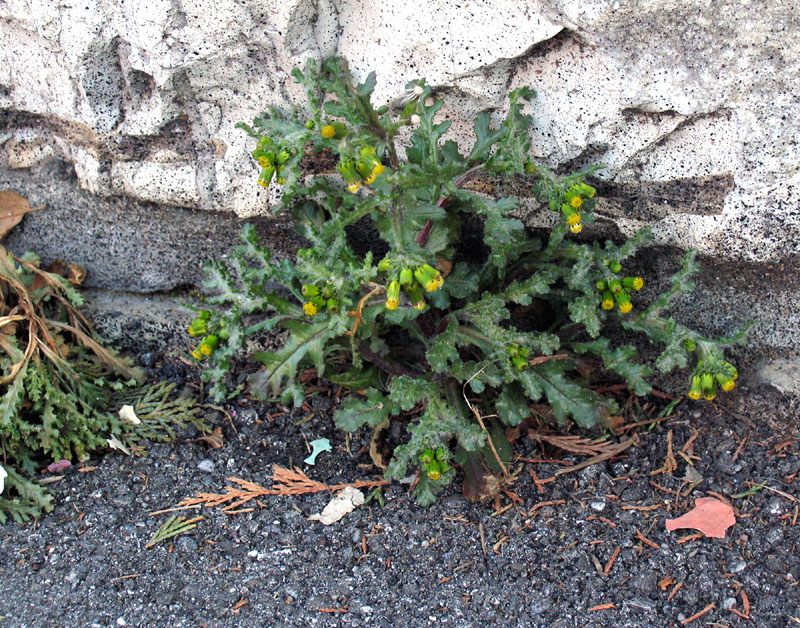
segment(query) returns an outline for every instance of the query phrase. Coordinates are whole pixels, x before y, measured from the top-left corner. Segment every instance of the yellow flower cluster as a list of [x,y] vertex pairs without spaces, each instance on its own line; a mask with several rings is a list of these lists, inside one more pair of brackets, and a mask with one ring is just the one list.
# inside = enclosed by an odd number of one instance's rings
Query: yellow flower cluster
[[435,450],[429,448],[422,451],[419,455],[419,460],[422,468],[429,480],[438,481],[446,473],[452,469],[446,461],[446,453],[444,449],[440,447]]
[[286,180],[285,165],[291,157],[290,152],[275,145],[273,141],[268,137],[262,136],[259,141],[256,149],[252,153],[253,157],[262,168],[257,183],[264,187],[268,187],[274,175],[277,183],[284,184]]
[[[385,307],[390,311],[399,308],[401,288],[410,300],[413,309],[422,310],[427,306],[423,294],[423,289],[427,292],[433,292],[441,288],[444,283],[444,279],[438,270],[427,264],[424,264],[413,270],[407,267],[400,270],[395,279],[391,280],[387,286]],[[390,267],[390,260],[386,258],[378,264],[378,269],[385,273]]]
[[385,168],[381,162],[374,148],[370,146],[364,146],[360,150],[356,159],[344,158],[339,162],[337,168],[347,184],[348,191],[354,194],[358,192],[362,185],[372,185],[378,176],[384,172]]
[[692,376],[688,396],[694,400],[704,399],[708,401],[715,399],[718,385],[725,393],[735,388],[735,381],[738,376],[738,371],[733,365],[723,360],[709,359],[711,360],[700,360]]
[[[624,314],[630,312],[633,307],[630,297],[631,290],[640,290],[643,286],[643,279],[640,277],[625,277],[621,279],[612,279],[608,281],[598,281],[596,287],[602,294],[602,298],[601,307],[606,310],[614,309],[615,301],[619,308],[620,312]],[[621,264],[619,268],[621,271]]]
[[331,286],[326,285],[321,288],[312,284],[304,284],[301,289],[302,295],[308,300],[304,302],[303,309],[305,314],[309,316],[314,316],[323,311],[333,314],[338,312],[340,308],[339,301],[334,296],[334,292]]
[[211,312],[207,310],[200,310],[197,316],[192,322],[187,330],[188,334],[192,337],[204,336],[199,345],[191,352],[191,356],[197,360],[201,360],[205,357],[209,356],[213,351],[219,347],[221,340],[227,340],[229,336],[226,321],[211,321]]
[[574,185],[568,189],[561,200],[553,199],[550,202],[550,206],[553,211],[561,211],[572,233],[579,233],[582,229],[582,219],[580,209],[583,206],[583,198],[592,199],[596,192],[595,188],[585,183],[580,183]]

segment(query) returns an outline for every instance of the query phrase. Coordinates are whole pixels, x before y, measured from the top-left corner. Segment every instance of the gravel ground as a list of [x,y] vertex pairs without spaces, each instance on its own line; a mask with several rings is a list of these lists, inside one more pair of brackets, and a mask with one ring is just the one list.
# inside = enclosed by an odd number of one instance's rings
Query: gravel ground
[[[353,435],[351,443],[331,426],[329,396],[311,399],[312,419],[306,409],[280,415],[277,406],[238,404],[232,423],[215,414],[226,441],[220,450],[186,437],[174,444],[153,446],[144,459],[109,454],[68,470],[52,485],[58,507],[36,524],[0,526],[0,627],[98,626],[209,627],[244,626],[470,626],[601,627],[756,626],[762,628],[800,626],[800,528],[798,524],[800,449],[796,406],[765,387],[744,387],[721,404],[681,403],[673,417],[639,433],[639,444],[618,457],[535,485],[530,469],[545,480],[565,465],[522,463],[514,491],[523,501],[495,515],[495,504],[471,504],[462,499],[458,480],[433,507],[419,508],[401,483],[387,487],[385,507],[367,503],[330,527],[306,519],[329,502],[329,494],[262,498],[251,512],[229,515],[217,508],[177,513],[204,518],[194,530],[146,549],[145,544],[169,515],[149,515],[201,492],[223,492],[226,477],[238,477],[269,486],[273,465],[299,465],[311,478],[333,484],[373,478],[366,431]],[[725,539],[698,538],[681,542],[692,530],[666,531],[664,522],[691,509],[695,498],[714,492],[728,497],[747,490],[749,481],[768,485],[748,498],[733,499],[738,520]],[[334,451],[320,455],[315,467],[304,465],[307,440],[329,437]],[[670,431],[678,467],[673,473],[651,475],[664,463]],[[514,453],[531,458],[543,456],[534,439],[520,438]],[[683,479],[690,460],[703,479],[693,490]],[[567,453],[562,460],[577,463],[586,458]],[[502,496],[501,510],[512,502]]]

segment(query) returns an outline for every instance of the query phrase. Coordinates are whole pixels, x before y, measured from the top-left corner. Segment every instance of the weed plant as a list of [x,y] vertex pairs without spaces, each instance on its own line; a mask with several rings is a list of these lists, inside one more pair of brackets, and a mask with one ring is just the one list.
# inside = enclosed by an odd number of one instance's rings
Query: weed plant
[[[307,241],[294,260],[274,260],[249,225],[227,262],[215,261],[207,266],[208,309],[200,310],[188,331],[200,341],[192,355],[207,365],[204,375],[218,400],[229,395],[224,378],[246,338],[258,332],[284,330],[289,334],[280,350],[252,354],[264,367],[248,380],[253,397],[302,404],[304,392],[297,373],[306,365],[351,392],[335,413],[335,423],[347,432],[404,417],[408,439],[395,450],[385,475],[399,480],[413,468],[420,471],[415,490],[420,503],[433,502],[436,491],[453,477],[453,457],[462,468],[496,468],[510,450],[503,431],[530,416],[530,405],[544,399],[558,422],[590,427],[602,424],[618,410],[614,401],[595,392],[577,365],[589,355],[622,379],[636,396],[650,393],[651,366],[637,362],[634,345],[616,345],[603,333],[612,322],[664,346],[654,365],[662,373],[689,366],[689,398],[710,400],[734,387],[737,369],[723,358],[723,348],[744,337],[711,340],[665,314],[674,297],[692,289],[691,276],[698,270],[692,253],[687,254],[668,291],[645,306],[636,301],[645,280],[625,271],[626,261],[651,240],[647,229],[623,243],[586,241],[576,235],[594,221],[595,189],[586,180],[594,169],[561,176],[531,160],[529,132],[533,119],[524,110],[536,95],[527,87],[510,92],[507,116],[494,125],[488,111],[474,119],[475,142],[467,155],[444,136],[451,124],[437,115],[443,104],[422,79],[408,83],[404,97],[393,106],[373,107],[374,72],[357,84],[343,59],[333,59],[294,70],[294,79],[307,88],[308,108],[289,112],[274,107],[243,128],[254,140],[253,158],[260,167],[258,185],[279,186],[282,196],[276,211],[290,213],[296,231]],[[554,212],[557,223],[543,236],[530,233],[516,214],[520,202],[514,197],[493,198],[474,189],[477,177],[511,180],[530,189],[544,212]]]

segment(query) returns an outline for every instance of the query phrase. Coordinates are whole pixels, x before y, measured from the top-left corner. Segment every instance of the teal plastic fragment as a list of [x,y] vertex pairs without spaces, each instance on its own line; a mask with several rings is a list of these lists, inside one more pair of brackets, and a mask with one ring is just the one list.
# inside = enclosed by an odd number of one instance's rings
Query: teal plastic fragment
[[320,453],[333,450],[330,441],[326,438],[321,438],[310,442],[312,449],[311,454],[303,461],[309,465],[314,465],[316,458]]

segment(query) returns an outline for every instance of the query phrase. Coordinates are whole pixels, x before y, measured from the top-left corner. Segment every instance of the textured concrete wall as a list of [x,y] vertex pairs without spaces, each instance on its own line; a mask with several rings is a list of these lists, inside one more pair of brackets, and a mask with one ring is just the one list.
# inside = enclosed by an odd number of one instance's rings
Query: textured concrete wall
[[[233,124],[250,120],[268,105],[303,101],[288,72],[306,59],[343,54],[361,77],[374,68],[378,73],[377,102],[389,102],[401,96],[406,81],[423,75],[449,99],[443,114],[453,119],[452,136],[463,145],[471,141],[470,116],[483,109],[503,115],[505,93],[512,87],[531,84],[536,90],[534,142],[537,158],[553,167],[603,163],[600,213],[624,233],[652,224],[660,244],[697,248],[716,262],[750,264],[747,304],[731,293],[728,308],[737,320],[766,312],[771,322],[755,334],[760,344],[793,354],[800,351],[798,289],[778,272],[771,285],[759,287],[760,269],[774,268],[793,275],[800,255],[800,149],[797,142],[800,113],[800,16],[794,0],[476,0],[465,2],[438,0],[365,2],[361,0],[73,0],[3,0],[0,7],[0,165],[8,171],[7,182],[30,178],[29,192],[36,196],[37,179],[55,157],[74,167],[78,184],[96,198],[122,196],[139,208],[173,206],[176,225],[187,210],[226,212],[242,217],[267,214],[268,194],[253,184],[257,169],[248,157],[249,141]],[[170,289],[193,275],[172,264],[170,272],[110,282],[123,289]],[[32,237],[48,218],[31,216],[19,228],[18,245],[45,244]],[[173,245],[155,235],[143,245],[151,256]],[[147,220],[139,209],[117,221]],[[81,233],[72,248],[90,246]],[[115,204],[97,202],[100,215]],[[719,277],[719,292],[725,293],[725,277]],[[101,267],[99,277],[115,277]]]
[[[627,232],[645,222],[655,223],[661,241],[699,248],[708,254],[764,261],[800,252],[798,120],[800,116],[800,19],[793,0],[765,2],[722,1],[486,0],[458,3],[441,0],[365,2],[358,0],[214,0],[95,0],[55,3],[38,0],[7,0],[0,7],[0,109],[4,109],[4,159],[8,167],[26,167],[56,153],[73,161],[82,186],[92,191],[187,207],[237,212],[241,216],[263,213],[266,201],[251,184],[255,166],[246,159],[247,138],[232,125],[249,120],[267,105],[297,101],[300,94],[287,73],[306,58],[344,54],[357,72],[379,71],[378,101],[385,102],[400,95],[407,80],[421,76],[455,96],[449,112],[457,119],[482,108],[501,110],[508,87],[525,84],[537,88],[535,151],[548,164],[596,162],[608,165],[603,174],[624,202],[611,203],[608,211]],[[454,135],[469,142],[469,126],[455,124]]]

